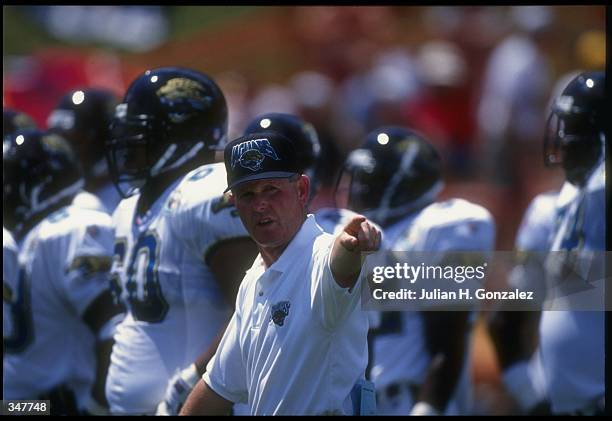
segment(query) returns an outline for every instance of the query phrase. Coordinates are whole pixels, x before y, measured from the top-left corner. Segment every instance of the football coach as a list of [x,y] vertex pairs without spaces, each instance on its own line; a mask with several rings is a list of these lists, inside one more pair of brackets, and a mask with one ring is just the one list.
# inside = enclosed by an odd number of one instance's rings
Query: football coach
[[242,222],[258,247],[259,254],[241,282],[234,313],[215,354],[208,364],[206,371],[185,403],[180,415],[229,414],[233,403],[247,403],[252,415],[310,415],[353,414],[351,394],[354,385],[363,378],[367,362],[367,344],[368,316],[360,307],[360,286],[365,277],[362,268],[366,255],[380,249],[381,231],[362,215],[355,216],[337,237],[324,232],[306,210],[310,179],[298,171],[297,156],[291,140],[270,132],[250,134],[234,140],[225,147],[224,156],[228,186]]

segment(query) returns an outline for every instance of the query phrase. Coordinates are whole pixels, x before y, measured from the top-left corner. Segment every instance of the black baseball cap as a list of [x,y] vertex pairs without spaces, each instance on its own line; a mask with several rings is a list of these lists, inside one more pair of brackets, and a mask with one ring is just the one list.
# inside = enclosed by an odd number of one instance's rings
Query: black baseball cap
[[224,150],[224,159],[228,186],[226,192],[245,182],[256,180],[274,178],[287,178],[300,173],[296,150],[291,140],[277,133],[271,132],[261,132],[242,136],[228,143]]

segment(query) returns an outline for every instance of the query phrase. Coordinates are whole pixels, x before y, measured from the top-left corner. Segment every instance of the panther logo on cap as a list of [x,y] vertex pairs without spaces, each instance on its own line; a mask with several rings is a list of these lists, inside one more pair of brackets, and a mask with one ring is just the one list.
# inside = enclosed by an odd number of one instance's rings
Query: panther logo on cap
[[254,172],[260,169],[266,156],[276,160],[281,160],[267,138],[260,139],[255,139],[246,141],[232,147],[231,162],[232,169],[238,164],[242,167],[250,170]]

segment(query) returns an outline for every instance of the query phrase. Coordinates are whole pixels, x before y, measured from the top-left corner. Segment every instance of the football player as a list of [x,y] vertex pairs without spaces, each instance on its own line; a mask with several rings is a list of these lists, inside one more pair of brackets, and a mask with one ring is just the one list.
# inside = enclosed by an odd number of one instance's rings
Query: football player
[[80,166],[68,142],[59,136],[34,129],[21,129],[5,137],[3,147],[3,225],[13,232],[20,246],[18,277],[11,276],[10,283],[3,286],[9,329],[4,331],[4,399],[47,399],[51,401],[51,414],[73,415],[81,413],[102,414],[107,412],[104,387],[115,325],[122,316],[120,308],[112,305],[112,297],[109,287],[109,272],[113,238],[110,215],[70,205],[84,183]]
[[84,191],[75,197],[75,204],[88,208],[98,209],[112,213],[121,198],[110,179],[105,154],[105,143],[109,136],[109,128],[118,100],[111,91],[100,88],[86,88],[69,91],[62,97],[47,119],[47,126],[50,131],[58,133],[68,140],[80,159],[84,170],[85,186]]
[[[549,166],[559,165],[563,168],[566,179],[556,206],[556,223],[551,242],[549,259],[557,259],[563,254],[570,259],[575,255],[584,264],[589,258],[605,251],[605,182],[604,155],[606,114],[605,99],[605,76],[602,71],[581,73],[570,81],[554,103],[548,121],[547,136],[545,140],[545,163]],[[539,329],[539,346],[546,388],[553,414],[604,414],[604,325],[605,313],[601,311],[542,311]],[[547,261],[546,266],[550,276],[558,270]],[[571,260],[561,262],[561,266],[573,265]],[[563,195],[563,189],[571,192]]]
[[200,379],[210,358],[213,354],[232,313],[240,280],[255,258],[257,251],[228,196],[223,194],[227,176],[223,163],[213,164],[215,150],[223,145],[226,139],[228,114],[224,95],[213,79],[199,71],[175,67],[163,67],[145,71],[131,83],[113,118],[107,156],[112,178],[124,198],[114,211],[115,243],[111,282],[116,298],[127,305],[128,315],[117,329],[106,388],[106,392],[112,414],[177,414],[190,391]]
[[[492,217],[485,208],[462,199],[452,199],[440,202],[435,202],[443,186],[440,155],[424,137],[411,129],[400,127],[381,127],[368,134],[363,145],[348,156],[339,184],[341,189],[346,185],[348,208],[362,214],[383,227],[385,236],[384,248],[388,250],[416,252],[489,251],[494,247],[495,228]],[[469,346],[473,312],[429,311],[406,311],[402,312],[382,312],[376,329],[373,334],[370,378],[376,384],[378,413],[391,415],[426,414],[464,414],[469,410],[471,390],[469,358]]]

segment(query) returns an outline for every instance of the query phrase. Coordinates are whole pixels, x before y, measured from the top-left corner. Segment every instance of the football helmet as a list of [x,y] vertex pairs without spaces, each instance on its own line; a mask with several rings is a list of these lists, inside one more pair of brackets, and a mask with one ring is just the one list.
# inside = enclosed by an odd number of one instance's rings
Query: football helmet
[[223,148],[226,141],[228,125],[228,115],[226,101],[222,91],[210,77],[197,71],[179,67],[164,67],[146,71],[133,81],[126,93],[122,102],[117,107],[110,127],[111,133],[107,146],[107,158],[112,179],[123,198],[133,195],[150,180],[164,173],[180,167],[196,158],[212,162],[215,150]]
[[10,230],[14,229],[16,233],[20,232],[24,223],[36,216],[51,210],[59,203],[65,199],[71,199],[84,187],[84,181],[80,164],[69,143],[57,134],[44,132],[37,129],[21,129],[4,138],[3,147],[3,199],[4,224]]
[[295,115],[283,113],[268,113],[257,116],[249,123],[244,131],[243,135],[261,132],[272,131],[280,134],[293,141],[295,147],[298,153],[299,165],[302,172],[311,176],[320,153],[320,145],[317,133],[312,124],[308,123]]
[[30,116],[25,113],[15,110],[8,108],[3,108],[3,138],[19,129],[30,128],[37,128],[37,127],[34,121]]
[[605,113],[605,77],[602,71],[581,73],[569,82],[558,98],[554,102],[547,123],[547,127],[544,142],[544,160],[546,166],[562,165],[567,179],[570,183],[579,185],[584,183],[590,170],[596,165],[602,155],[603,145],[605,141],[604,127]]
[[365,216],[382,225],[434,201],[443,186],[441,174],[441,159],[436,149],[420,134],[410,129],[396,126],[386,126],[374,130],[368,134],[362,146],[349,154],[340,177],[348,180],[348,208]]
[[72,148],[81,160],[86,180],[92,180],[107,177],[108,171],[105,155],[105,144],[110,135],[109,127],[119,99],[111,92],[105,89],[85,88],[70,91],[63,96],[47,119],[47,126],[49,130],[58,133],[71,143]]

